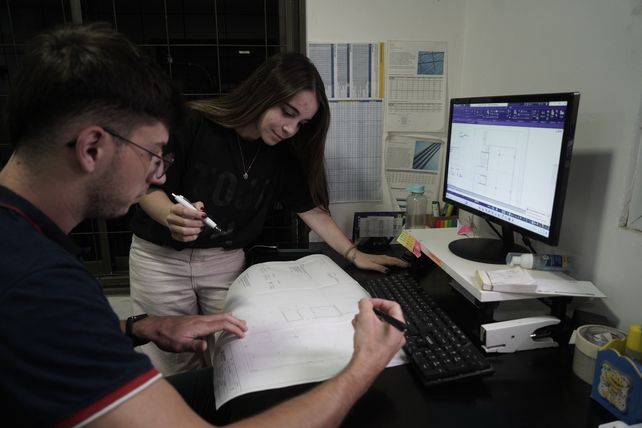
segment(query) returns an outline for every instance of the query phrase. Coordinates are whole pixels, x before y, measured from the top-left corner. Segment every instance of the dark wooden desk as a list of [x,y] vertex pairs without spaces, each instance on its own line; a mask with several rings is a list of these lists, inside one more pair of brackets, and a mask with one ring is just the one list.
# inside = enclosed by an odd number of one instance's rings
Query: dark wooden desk
[[[562,343],[561,347],[519,352],[511,354],[489,354],[488,357],[496,372],[485,378],[427,389],[417,382],[410,365],[388,368],[380,375],[371,388],[354,407],[343,422],[342,427],[427,427],[434,428],[449,427],[518,427],[522,428],[549,427],[596,427],[615,418],[590,398],[590,386],[574,375],[571,368],[572,349]],[[479,328],[474,306],[450,287],[441,270],[423,266],[421,284],[464,331],[474,337],[474,330]],[[221,408],[232,421],[254,414],[307,390],[314,385],[303,385],[253,393],[238,397]],[[346,271],[359,280],[378,274],[360,271],[352,267],[346,267]],[[338,262],[344,263],[329,252],[322,250]]]

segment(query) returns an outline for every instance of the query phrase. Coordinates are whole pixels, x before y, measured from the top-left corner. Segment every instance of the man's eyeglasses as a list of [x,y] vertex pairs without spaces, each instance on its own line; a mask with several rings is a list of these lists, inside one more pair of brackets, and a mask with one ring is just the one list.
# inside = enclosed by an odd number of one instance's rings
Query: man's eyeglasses
[[[155,163],[154,172],[154,177],[159,178],[163,177],[169,167],[174,161],[174,154],[168,154],[164,156],[161,156],[134,142],[128,139],[123,137],[110,129],[106,127],[102,126],[105,131],[113,137],[117,138],[138,148],[146,152],[154,158],[160,160]],[[72,147],[75,145],[75,141],[72,141],[66,144],[68,147]]]
[[102,128],[109,134],[144,151],[151,155],[154,159],[155,158],[161,161],[156,163],[154,173],[155,178],[161,178],[166,172],[169,167],[174,161],[174,154],[168,154],[164,156],[161,156],[134,142],[126,138],[125,138],[108,128],[103,126]]

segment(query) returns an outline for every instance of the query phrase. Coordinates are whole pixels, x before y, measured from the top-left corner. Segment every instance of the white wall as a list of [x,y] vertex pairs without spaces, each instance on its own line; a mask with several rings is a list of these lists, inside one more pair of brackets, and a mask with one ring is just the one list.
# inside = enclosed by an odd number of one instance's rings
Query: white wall
[[580,91],[581,97],[563,226],[559,248],[575,256],[578,279],[592,280],[609,298],[589,305],[606,314],[624,329],[630,323],[642,321],[642,233],[617,227],[625,188],[625,179],[642,93],[642,2],[638,0],[537,0],[484,0],[469,1],[464,26],[464,56],[461,92],[470,95],[529,92]]
[[[306,2],[307,14],[307,38],[309,42],[384,42],[388,40],[417,40],[446,41],[448,45],[448,92],[459,86],[462,69],[463,35],[465,0],[452,0],[446,1],[428,0],[309,0]],[[330,210],[334,219],[351,238],[353,215],[354,211],[377,211],[390,210],[392,206],[390,195],[384,191],[384,201],[364,203],[343,203],[331,204]],[[445,133],[434,135],[445,137]],[[314,235],[311,240],[319,240]]]
[[[581,91],[580,110],[560,244],[557,250],[575,256],[576,278],[592,280],[609,298],[591,303],[581,299],[582,305],[604,314],[624,329],[629,323],[642,321],[642,233],[619,228],[617,224],[625,188],[625,179],[642,93],[642,0],[494,0],[446,1],[406,0],[386,1],[356,0],[308,0],[308,41],[342,41],[431,40],[448,42],[449,96],[566,91]],[[359,206],[354,204],[336,204],[331,207],[333,215],[343,226]]]

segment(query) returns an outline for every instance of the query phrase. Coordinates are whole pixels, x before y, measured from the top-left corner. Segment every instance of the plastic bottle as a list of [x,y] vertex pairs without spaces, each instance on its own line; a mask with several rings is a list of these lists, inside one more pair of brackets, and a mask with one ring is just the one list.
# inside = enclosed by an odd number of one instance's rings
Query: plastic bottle
[[529,269],[555,271],[569,271],[569,260],[567,256],[562,255],[542,254],[519,253],[509,252],[506,257],[506,264],[510,266],[521,266],[522,268]]
[[438,217],[441,215],[440,210],[439,202],[437,201],[433,201],[432,204],[432,213],[433,217]]
[[407,188],[410,193],[406,201],[406,216],[405,227],[406,229],[415,228],[426,228],[426,216],[428,204],[428,199],[424,194],[424,185],[414,185]]

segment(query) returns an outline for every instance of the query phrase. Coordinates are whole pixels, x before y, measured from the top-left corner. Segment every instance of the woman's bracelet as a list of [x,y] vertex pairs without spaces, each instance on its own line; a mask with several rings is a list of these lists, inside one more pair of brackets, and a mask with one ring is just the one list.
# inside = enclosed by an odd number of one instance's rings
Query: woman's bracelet
[[[357,246],[358,245],[354,244],[345,251],[344,258],[347,260],[351,263],[354,264],[354,263],[356,259]],[[354,252],[352,256],[350,255],[353,251]]]

